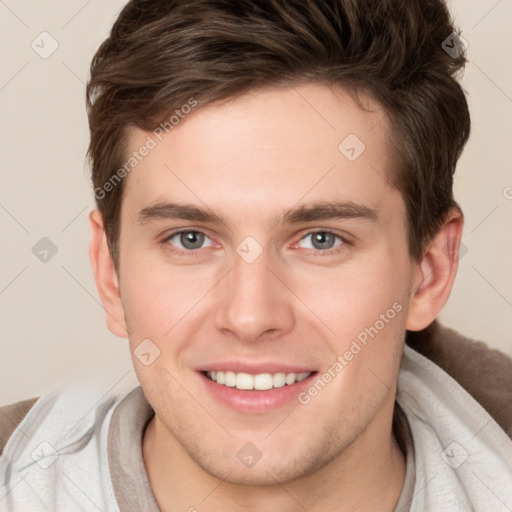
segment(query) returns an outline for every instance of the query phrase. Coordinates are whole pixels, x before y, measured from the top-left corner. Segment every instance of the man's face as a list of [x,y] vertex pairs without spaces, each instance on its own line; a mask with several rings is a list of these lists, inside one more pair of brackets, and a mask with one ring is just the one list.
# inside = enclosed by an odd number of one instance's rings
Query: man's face
[[[357,443],[371,454],[373,444],[389,427],[402,348],[413,267],[408,256],[405,206],[400,194],[389,185],[394,155],[388,140],[389,125],[380,106],[369,101],[370,111],[361,110],[346,91],[308,83],[299,87],[254,92],[222,105],[210,105],[192,112],[160,141],[153,135],[133,128],[130,133],[128,154],[143,146],[150,134],[158,143],[127,177],[121,217],[120,248],[120,288],[132,352],[146,355],[132,358],[144,393],[155,411],[155,432],[176,452],[190,458],[210,474],[236,482],[257,484],[283,482],[318,471]],[[209,212],[211,218],[194,216],[192,209],[181,219],[171,205],[184,205]],[[338,202],[339,215],[326,215],[332,209],[314,210],[317,205]],[[306,378],[299,382],[292,374],[305,374]],[[256,385],[263,390],[240,389]]]

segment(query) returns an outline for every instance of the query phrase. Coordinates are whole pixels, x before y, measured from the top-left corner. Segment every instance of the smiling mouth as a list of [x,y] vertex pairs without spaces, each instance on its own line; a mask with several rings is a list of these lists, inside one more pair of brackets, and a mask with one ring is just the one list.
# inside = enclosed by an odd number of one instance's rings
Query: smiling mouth
[[203,374],[209,379],[220,385],[247,391],[254,390],[259,391],[263,391],[292,385],[306,379],[315,372],[291,373],[278,372],[276,373],[267,373],[251,374],[242,372],[222,371],[204,371]]

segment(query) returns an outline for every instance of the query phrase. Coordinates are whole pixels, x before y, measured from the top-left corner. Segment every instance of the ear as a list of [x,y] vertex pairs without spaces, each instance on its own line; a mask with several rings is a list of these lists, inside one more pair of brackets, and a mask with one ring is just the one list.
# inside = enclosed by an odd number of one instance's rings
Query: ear
[[447,215],[442,226],[428,246],[423,258],[415,269],[406,325],[406,329],[416,331],[424,329],[436,318],[447,302],[452,289],[458,266],[460,244],[462,235],[463,221],[462,212],[457,208],[452,208]]
[[92,268],[96,284],[106,315],[106,321],[108,329],[115,335],[124,338],[128,337],[123,307],[121,298],[117,273],[108,247],[106,234],[104,228],[102,216],[98,210],[94,210],[89,215],[91,230],[91,236],[89,254]]

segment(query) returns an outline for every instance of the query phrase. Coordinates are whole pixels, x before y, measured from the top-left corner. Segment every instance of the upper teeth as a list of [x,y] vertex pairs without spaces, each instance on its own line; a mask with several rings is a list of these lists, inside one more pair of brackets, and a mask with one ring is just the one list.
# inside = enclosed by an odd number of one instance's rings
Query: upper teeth
[[273,388],[283,387],[285,384],[290,385],[296,382],[300,382],[309,376],[312,372],[296,373],[263,373],[254,375],[242,372],[222,371],[207,372],[207,376],[218,383],[230,387],[235,387],[241,390],[267,390]]

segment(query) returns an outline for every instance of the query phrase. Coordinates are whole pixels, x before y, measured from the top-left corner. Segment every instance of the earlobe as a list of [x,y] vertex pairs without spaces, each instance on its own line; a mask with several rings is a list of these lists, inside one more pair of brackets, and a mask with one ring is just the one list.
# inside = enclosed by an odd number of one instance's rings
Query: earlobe
[[417,331],[426,328],[439,314],[447,302],[452,289],[458,266],[459,248],[462,235],[463,221],[462,214],[458,208],[452,208],[449,213],[443,225],[430,243],[421,262],[417,266],[411,291],[406,327],[408,330]]
[[90,213],[89,217],[91,228],[91,235],[89,253],[92,268],[98,292],[106,314],[106,320],[107,326],[112,333],[123,338],[128,338],[123,306],[121,298],[118,277],[108,246],[102,216],[98,210],[95,210]]

